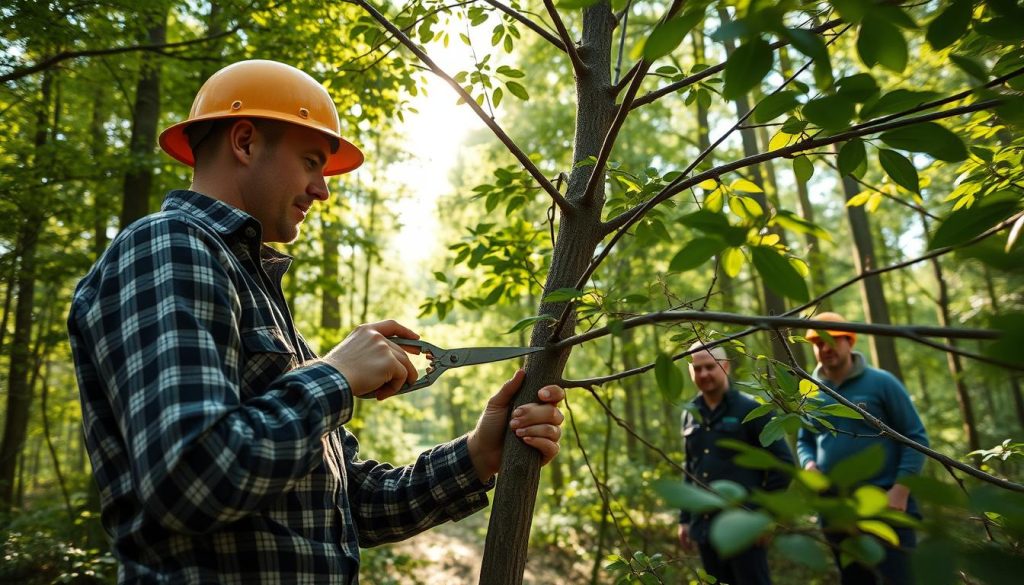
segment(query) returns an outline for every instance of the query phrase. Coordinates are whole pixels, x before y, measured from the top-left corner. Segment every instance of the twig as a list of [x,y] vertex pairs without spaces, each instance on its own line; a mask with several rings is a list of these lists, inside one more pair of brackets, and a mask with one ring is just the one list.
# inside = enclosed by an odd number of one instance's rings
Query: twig
[[528,157],[492,118],[488,116],[464,88],[438,66],[425,52],[366,0],[353,0],[359,5],[425,64],[434,74],[446,81],[506,147],[523,167],[562,210],[564,214],[572,212],[571,205]]
[[556,47],[564,52],[566,51],[566,47],[558,37],[543,28],[535,22],[529,19],[524,15],[517,11],[495,0],[485,0],[486,3],[499,10],[507,14],[516,20],[529,28]]
[[576,76],[583,74],[587,68],[581,59],[576,49],[575,44],[569,34],[552,0],[544,0],[544,4],[547,11],[552,20],[560,38],[564,46],[565,51],[569,57]]
[[916,450],[946,466],[955,468],[971,476],[986,482],[1012,491],[1024,493],[1024,485],[1019,484],[996,477],[951,458],[908,438],[890,427],[869,412],[813,377],[800,366],[788,344],[783,337],[783,345],[787,352],[790,362],[790,366],[797,373],[799,377],[812,383],[821,391],[829,396],[837,402],[855,411],[868,423],[878,429],[885,435],[900,443]]

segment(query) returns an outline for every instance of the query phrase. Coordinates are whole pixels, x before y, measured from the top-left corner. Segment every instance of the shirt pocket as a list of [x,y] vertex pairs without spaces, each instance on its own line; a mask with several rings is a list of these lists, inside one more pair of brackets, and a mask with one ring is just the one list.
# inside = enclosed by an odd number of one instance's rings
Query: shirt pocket
[[279,328],[271,326],[249,328],[242,332],[242,342],[244,353],[241,371],[241,391],[243,396],[250,397],[263,395],[278,377],[298,366],[298,356],[284,334]]

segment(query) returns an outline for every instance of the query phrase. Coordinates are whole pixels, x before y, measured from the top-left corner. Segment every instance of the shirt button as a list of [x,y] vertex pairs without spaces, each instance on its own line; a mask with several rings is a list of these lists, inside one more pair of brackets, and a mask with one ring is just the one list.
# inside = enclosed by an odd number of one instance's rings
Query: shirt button
[[709,449],[706,448],[702,451],[706,454],[710,453],[709,452]]
[[255,228],[251,226],[250,226],[245,229],[245,235],[249,238],[255,238],[257,234]]
[[702,475],[703,477],[707,477],[708,475],[708,473],[707,472],[703,472]]
[[710,427],[708,426],[704,426],[704,430],[710,430]]

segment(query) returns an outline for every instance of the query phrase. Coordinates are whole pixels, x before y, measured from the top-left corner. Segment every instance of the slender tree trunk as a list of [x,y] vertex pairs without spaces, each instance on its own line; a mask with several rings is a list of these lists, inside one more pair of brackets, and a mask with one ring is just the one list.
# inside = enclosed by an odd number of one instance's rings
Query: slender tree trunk
[[[158,53],[142,52],[140,74],[137,84],[132,116],[133,123],[129,149],[129,167],[124,177],[120,223],[122,228],[151,212],[149,202],[152,188],[154,148],[160,109],[160,57]],[[162,44],[166,42],[167,22],[170,4],[165,4],[148,30],[147,39],[148,44]]]
[[[6,416],[3,438],[0,442],[0,516],[9,512],[13,503],[15,475],[18,458],[24,447],[32,398],[32,389],[30,385],[32,354],[31,344],[36,280],[37,276],[37,259],[39,236],[43,230],[47,206],[44,202],[25,205],[26,213],[19,230],[16,247],[21,253],[16,285],[19,293],[15,310],[15,325],[10,354]],[[41,152],[49,139],[49,117],[53,79],[49,72],[44,72],[41,87],[41,100],[37,116],[37,125],[34,144],[36,149],[34,165],[41,180],[45,167]],[[32,190],[42,193],[46,188],[41,181]]]
[[325,219],[322,224],[322,238],[323,254],[321,258],[321,269],[322,279],[321,294],[321,313],[320,320],[322,329],[330,340],[326,345],[330,346],[335,342],[339,341],[338,334],[341,328],[341,312],[339,294],[340,280],[339,267],[340,225]]
[[[1008,381],[1014,404],[1015,413],[1020,427],[1024,430],[1024,395],[1021,388],[1019,374],[1015,372],[1010,372],[1008,376]],[[1001,303],[996,293],[991,273],[987,266],[983,270],[983,276],[993,313],[997,318],[1001,313]]]
[[[107,228],[109,217],[106,202],[108,198],[103,185],[105,180],[101,178],[97,180],[93,204],[93,242],[92,251],[94,260],[98,260],[107,247]],[[106,160],[106,138],[104,130],[104,121],[107,115],[105,96],[104,92],[96,92],[93,101],[93,111],[90,126],[90,150],[95,161]]]
[[[847,206],[846,210],[853,238],[855,266],[858,274],[879,267],[875,254],[869,219],[862,206]],[[861,280],[861,290],[865,316],[869,323],[882,324],[891,324],[886,298],[881,279],[877,274]],[[877,366],[889,372],[902,381],[903,376],[898,359],[893,337],[883,336],[870,336],[870,344],[872,359]],[[859,193],[858,185],[850,176],[843,176],[842,181],[847,202]]]
[[[782,315],[786,310],[785,300],[770,289],[762,282],[761,288],[764,299],[766,313],[770,315]],[[748,157],[758,155],[760,151],[754,130],[748,127],[740,130],[741,139],[744,155]],[[773,357],[777,360],[784,363],[789,362],[789,353],[784,340],[777,334],[773,332],[768,334]],[[750,179],[763,191],[766,185],[761,164],[750,168]],[[737,117],[741,118],[749,112],[751,108],[748,95],[744,96],[734,101]],[[791,349],[800,366],[806,365],[806,355],[801,345],[792,345]],[[752,194],[765,212],[769,213],[768,198],[764,193]],[[730,37],[724,43],[727,55],[731,55],[735,48],[735,42]],[[730,16],[724,8],[719,8],[718,13],[723,23],[729,22]],[[775,233],[784,239],[783,234],[777,230],[771,230]]]
[[[573,287],[590,262],[600,238],[601,213],[604,203],[604,181],[598,181],[596,190],[584,204],[583,199],[592,167],[575,165],[590,156],[597,156],[614,116],[615,106],[610,80],[612,34],[616,23],[608,2],[599,2],[583,11],[583,33],[579,54],[587,69],[577,73],[577,110],[576,133],[573,157],[574,167],[570,175],[566,198],[574,206],[570,213],[563,213],[545,288],[546,293],[562,288]],[[538,453],[507,433],[486,542],[480,578],[482,584],[519,585],[522,581],[528,541],[539,478],[540,461]],[[534,353],[527,361],[523,390],[516,395],[515,406],[536,401],[537,390],[545,384],[559,380],[570,351]],[[534,329],[530,344],[536,346],[544,345],[553,334],[560,339],[575,330],[575,319],[570,318],[561,331],[552,331],[552,324],[541,322]],[[538,314],[558,317],[561,313],[564,303],[542,302]]]
[[[968,441],[969,450],[974,451],[980,449],[980,439],[976,425],[973,404],[964,380],[964,371],[959,355],[952,352],[946,352],[947,364],[956,393],[956,397],[963,419],[963,428]],[[948,288],[939,258],[932,258],[931,263],[938,287],[937,312],[940,326],[949,327],[951,322],[949,304]],[[923,213],[919,215],[926,235],[930,233],[927,218]],[[954,339],[947,339],[947,344],[955,349],[958,342]],[[980,466],[980,458],[976,457],[976,464]]]

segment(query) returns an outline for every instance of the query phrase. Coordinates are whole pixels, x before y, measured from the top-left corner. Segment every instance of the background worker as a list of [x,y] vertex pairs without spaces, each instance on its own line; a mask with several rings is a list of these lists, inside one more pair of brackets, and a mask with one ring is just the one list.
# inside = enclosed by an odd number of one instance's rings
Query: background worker
[[523,378],[521,370],[491,398],[472,433],[422,453],[413,465],[399,468],[359,457],[357,439],[345,429],[356,396],[386,398],[418,377],[407,353],[387,337],[417,338],[415,332],[391,320],[359,327],[320,359],[295,328],[280,286],[291,259],[265,243],[294,241],[310,208],[329,199],[325,177],[351,171],[363,161],[359,150],[341,137],[336,106],[322,86],[300,70],[272,61],[243,61],[216,72],[198,92],[188,120],[164,130],[159,143],[173,157],[196,168],[191,188],[168,193],[161,210],[126,227],[76,288],[68,324],[82,404],[87,447],[101,496],[102,522],[111,537],[120,583],[357,583],[361,548],[406,538],[440,523],[459,519],[484,507],[500,463],[506,427],[510,427],[547,462],[557,454],[562,416],[555,405],[565,394],[557,385],[540,389],[541,403],[522,406],[509,415],[508,407]]
[[[720,439],[735,439],[757,447],[761,446],[759,436],[771,417],[765,416],[743,423],[746,416],[761,404],[732,388],[729,376],[730,363],[723,347],[706,348],[699,340],[689,348],[697,351],[690,356],[689,373],[699,392],[691,402],[699,416],[687,409],[682,416],[682,432],[684,440],[686,482],[692,483],[695,479],[705,485],[716,480],[731,480],[750,490],[772,491],[785,489],[790,481],[787,475],[777,470],[746,469],[733,463],[735,451],[717,445]],[[691,548],[696,542],[705,570],[721,582],[737,585],[771,584],[766,551],[761,542],[730,558],[721,558],[709,542],[709,530],[713,514],[694,514],[682,509],[680,514],[679,541],[684,548]],[[769,451],[782,462],[792,466],[793,458],[789,447],[781,437],[769,446]]]
[[[818,365],[812,375],[848,400],[860,406],[896,431],[922,445],[929,445],[924,426],[905,387],[890,373],[869,366],[861,353],[852,351],[858,337],[854,333],[828,329],[828,338],[809,328],[805,337],[813,343]],[[802,429],[798,433],[797,450],[801,465],[807,469],[819,469],[826,474],[841,461],[874,445],[880,445],[886,454],[882,469],[865,483],[887,490],[889,508],[918,515],[917,506],[907,487],[899,483],[900,478],[920,473],[925,460],[923,453],[879,435],[879,431],[865,420],[831,416],[826,419],[836,428],[835,433],[823,430],[817,433]],[[826,526],[826,537],[830,540],[844,585],[885,583],[897,585],[912,582],[907,551],[916,545],[916,536],[911,528],[894,527],[900,541],[899,548],[887,548],[885,559],[873,569],[853,562],[844,567],[840,564],[839,543],[848,535],[832,531]],[[828,312],[815,316],[816,321],[846,322],[846,318],[836,313]],[[825,405],[836,403],[834,399],[822,394],[821,399]]]

